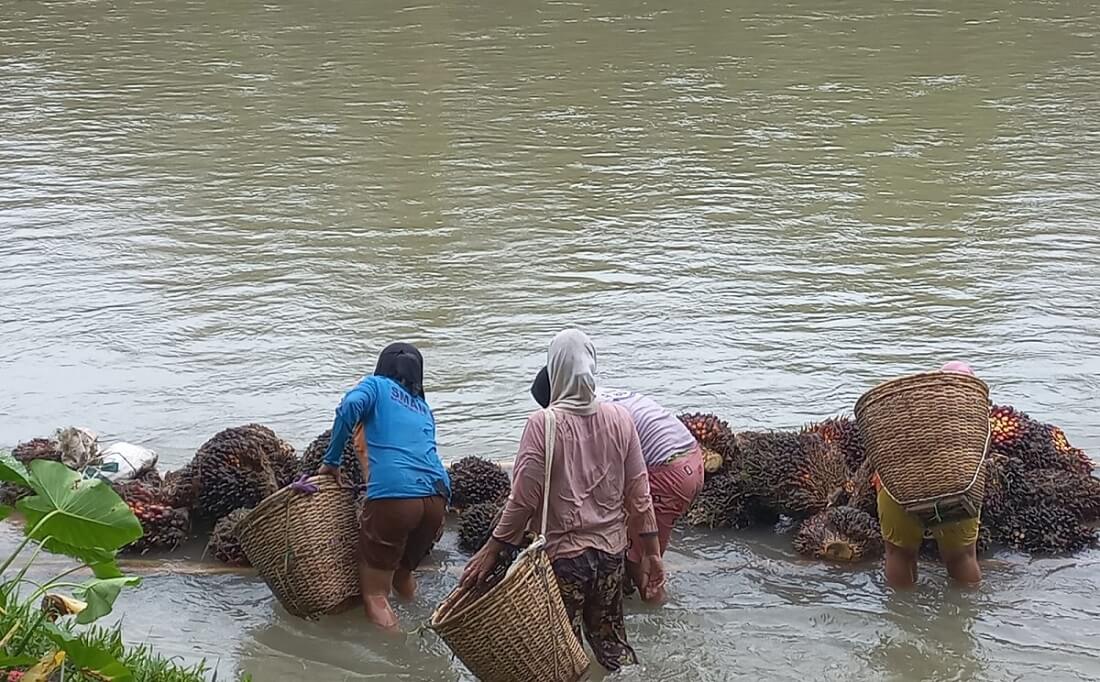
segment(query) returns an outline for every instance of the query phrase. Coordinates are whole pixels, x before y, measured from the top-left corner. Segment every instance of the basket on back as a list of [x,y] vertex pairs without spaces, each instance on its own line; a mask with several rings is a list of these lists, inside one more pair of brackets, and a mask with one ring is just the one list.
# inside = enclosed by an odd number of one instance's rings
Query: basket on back
[[970,375],[946,372],[915,375],[889,381],[867,392],[856,402],[855,415],[869,456],[885,490],[904,508],[930,525],[979,515],[985,484],[985,459],[990,442],[989,389],[985,383]]
[[588,668],[589,660],[574,632],[566,611],[545,545],[547,510],[554,445],[555,418],[551,410],[546,410],[546,457],[541,534],[532,544],[521,552],[500,581],[483,590],[467,591],[460,587],[455,589],[431,616],[430,627],[481,682],[576,682]]
[[314,494],[300,494],[289,486],[266,498],[241,520],[239,530],[241,545],[248,559],[287,611],[299,617],[314,618],[333,611],[349,598],[360,593],[356,555],[358,526],[354,491],[342,486],[330,476],[316,476],[308,480],[320,489]]

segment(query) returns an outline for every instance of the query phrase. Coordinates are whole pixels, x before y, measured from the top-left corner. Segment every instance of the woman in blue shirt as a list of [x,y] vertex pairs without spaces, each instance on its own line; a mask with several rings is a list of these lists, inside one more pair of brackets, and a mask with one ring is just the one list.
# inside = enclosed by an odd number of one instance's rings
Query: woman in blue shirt
[[391,588],[406,600],[415,597],[416,583],[412,574],[431,550],[442,530],[446,505],[450,496],[450,480],[437,452],[434,416],[425,400],[423,385],[423,360],[419,351],[410,344],[399,343],[388,346],[380,355],[374,372],[346,394],[336,411],[331,440],[319,473],[339,477],[341,458],[348,438],[355,434],[366,481],[366,498],[360,517],[359,546],[360,578],[364,608],[369,620],[385,629],[397,629],[398,620],[387,599]]

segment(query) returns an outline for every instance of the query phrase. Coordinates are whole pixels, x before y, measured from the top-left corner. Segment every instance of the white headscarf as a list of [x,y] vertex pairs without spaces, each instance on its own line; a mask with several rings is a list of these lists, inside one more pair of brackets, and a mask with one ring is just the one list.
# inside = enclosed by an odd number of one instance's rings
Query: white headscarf
[[568,329],[559,333],[550,344],[547,365],[550,384],[550,406],[575,414],[588,415],[595,413],[598,407],[596,395],[596,355],[594,347],[587,335],[576,329]]

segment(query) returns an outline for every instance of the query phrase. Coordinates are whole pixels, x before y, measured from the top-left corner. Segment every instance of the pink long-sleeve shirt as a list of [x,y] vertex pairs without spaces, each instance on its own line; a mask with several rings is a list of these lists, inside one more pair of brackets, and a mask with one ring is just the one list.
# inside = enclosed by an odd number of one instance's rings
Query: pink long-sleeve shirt
[[[613,554],[621,553],[627,546],[628,528],[642,534],[656,532],[657,528],[651,501],[645,462],[642,455],[639,437],[629,413],[622,406],[602,402],[594,414],[583,416],[556,410],[557,428],[551,477],[547,531],[547,551],[552,560],[575,556],[590,548]],[[540,410],[529,417],[522,436],[514,468],[512,490],[494,534],[495,539],[515,545],[528,527],[537,532],[541,521],[545,469],[544,444],[544,416]]]

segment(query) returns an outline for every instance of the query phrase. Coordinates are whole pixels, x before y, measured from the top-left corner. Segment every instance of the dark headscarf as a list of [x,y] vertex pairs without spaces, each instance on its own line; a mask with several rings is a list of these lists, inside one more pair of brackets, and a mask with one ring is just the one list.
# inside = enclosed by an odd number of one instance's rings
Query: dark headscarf
[[379,356],[374,374],[392,379],[400,384],[413,395],[421,398],[425,397],[423,386],[423,358],[419,350],[411,344],[405,343],[393,343],[385,348]]
[[547,366],[544,366],[539,372],[531,386],[530,392],[538,404],[545,409],[550,406],[551,396],[551,388]]

